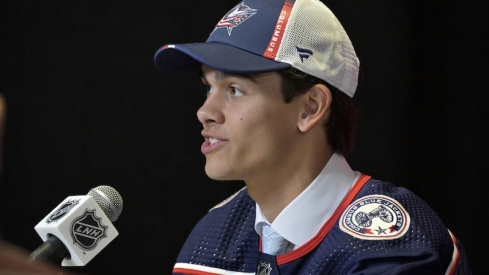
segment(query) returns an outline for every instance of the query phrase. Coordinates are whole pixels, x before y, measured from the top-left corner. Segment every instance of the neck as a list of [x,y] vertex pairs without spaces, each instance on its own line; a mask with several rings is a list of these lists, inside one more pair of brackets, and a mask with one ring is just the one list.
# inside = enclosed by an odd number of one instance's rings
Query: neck
[[[317,146],[309,146],[305,152],[303,147],[300,154],[296,154],[296,158],[291,157],[286,159],[278,165],[274,165],[278,169],[266,169],[263,175],[256,175],[251,179],[246,180],[247,190],[251,197],[257,202],[268,221],[272,222],[287,205],[306,189],[319,174],[329,160],[333,152],[329,146],[325,146],[321,148]],[[302,156],[308,156],[306,159]],[[308,143],[311,144],[319,144],[317,143]]]

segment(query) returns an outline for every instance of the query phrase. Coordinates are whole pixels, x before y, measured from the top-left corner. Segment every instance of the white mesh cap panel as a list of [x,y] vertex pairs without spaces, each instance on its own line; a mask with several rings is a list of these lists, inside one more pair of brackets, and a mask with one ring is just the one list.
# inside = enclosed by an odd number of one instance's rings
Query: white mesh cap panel
[[[294,5],[279,49],[275,60],[290,64],[294,67],[304,72],[322,79],[352,97],[357,87],[359,62],[349,38],[342,26],[333,13],[319,1],[315,0],[297,0]],[[311,55],[307,53],[301,61],[300,53],[296,47],[312,51]]]

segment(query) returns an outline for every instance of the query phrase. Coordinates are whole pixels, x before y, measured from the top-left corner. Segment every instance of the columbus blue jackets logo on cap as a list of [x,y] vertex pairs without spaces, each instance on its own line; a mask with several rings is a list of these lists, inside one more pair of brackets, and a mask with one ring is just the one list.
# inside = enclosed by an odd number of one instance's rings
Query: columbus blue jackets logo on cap
[[95,248],[101,239],[107,237],[106,232],[108,227],[103,225],[100,218],[95,215],[95,210],[89,210],[87,208],[83,215],[73,220],[71,227],[71,235],[73,239],[74,243],[84,250],[91,250]]
[[233,29],[233,28],[238,26],[246,20],[258,12],[257,11],[256,9],[252,9],[248,6],[243,4],[245,3],[243,2],[242,2],[229,11],[218,23],[215,28],[227,27],[228,33],[230,36]]
[[58,220],[65,216],[67,213],[79,203],[80,199],[70,199],[62,205],[50,215],[46,221],[48,224],[50,223]]
[[380,195],[371,195],[359,199],[351,204],[343,213],[340,220],[340,226],[341,230],[357,238],[374,240],[377,239],[395,239],[404,235],[408,230],[410,223],[410,216],[398,201],[386,196]]

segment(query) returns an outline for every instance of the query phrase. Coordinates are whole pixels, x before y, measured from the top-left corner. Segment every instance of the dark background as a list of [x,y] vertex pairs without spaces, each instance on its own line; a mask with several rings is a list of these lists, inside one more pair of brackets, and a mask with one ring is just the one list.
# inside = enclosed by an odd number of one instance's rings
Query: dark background
[[[199,151],[202,140],[196,111],[204,99],[196,72],[162,73],[153,67],[153,53],[165,43],[204,41],[216,23],[237,2],[233,1],[40,1],[0,0],[0,91],[7,99],[8,113],[4,145],[4,171],[0,189],[0,230],[4,239],[31,251],[42,243],[33,227],[67,196],[84,194],[97,185],[111,185],[120,192],[124,200],[124,211],[115,225],[120,235],[91,262],[76,271],[93,274],[169,274],[179,250],[191,228],[206,211],[241,187],[241,182],[215,182],[207,179],[203,168],[205,159]],[[488,43],[489,11],[487,1],[342,1],[325,1],[340,19],[352,40],[361,61],[363,76],[354,101],[361,113],[356,135],[356,149],[347,157],[353,169],[410,189],[428,202],[465,246],[474,274],[484,274],[488,240],[486,230],[488,214],[486,186],[487,182],[488,94]]]

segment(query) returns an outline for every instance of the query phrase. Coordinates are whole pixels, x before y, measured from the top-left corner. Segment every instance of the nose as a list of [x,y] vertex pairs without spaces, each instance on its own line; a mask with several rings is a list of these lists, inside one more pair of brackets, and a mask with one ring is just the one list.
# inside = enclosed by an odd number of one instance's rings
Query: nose
[[197,112],[198,120],[205,126],[203,127],[209,126],[213,124],[220,124],[224,122],[224,115],[222,111],[222,103],[217,93],[211,93],[207,98],[204,103]]

